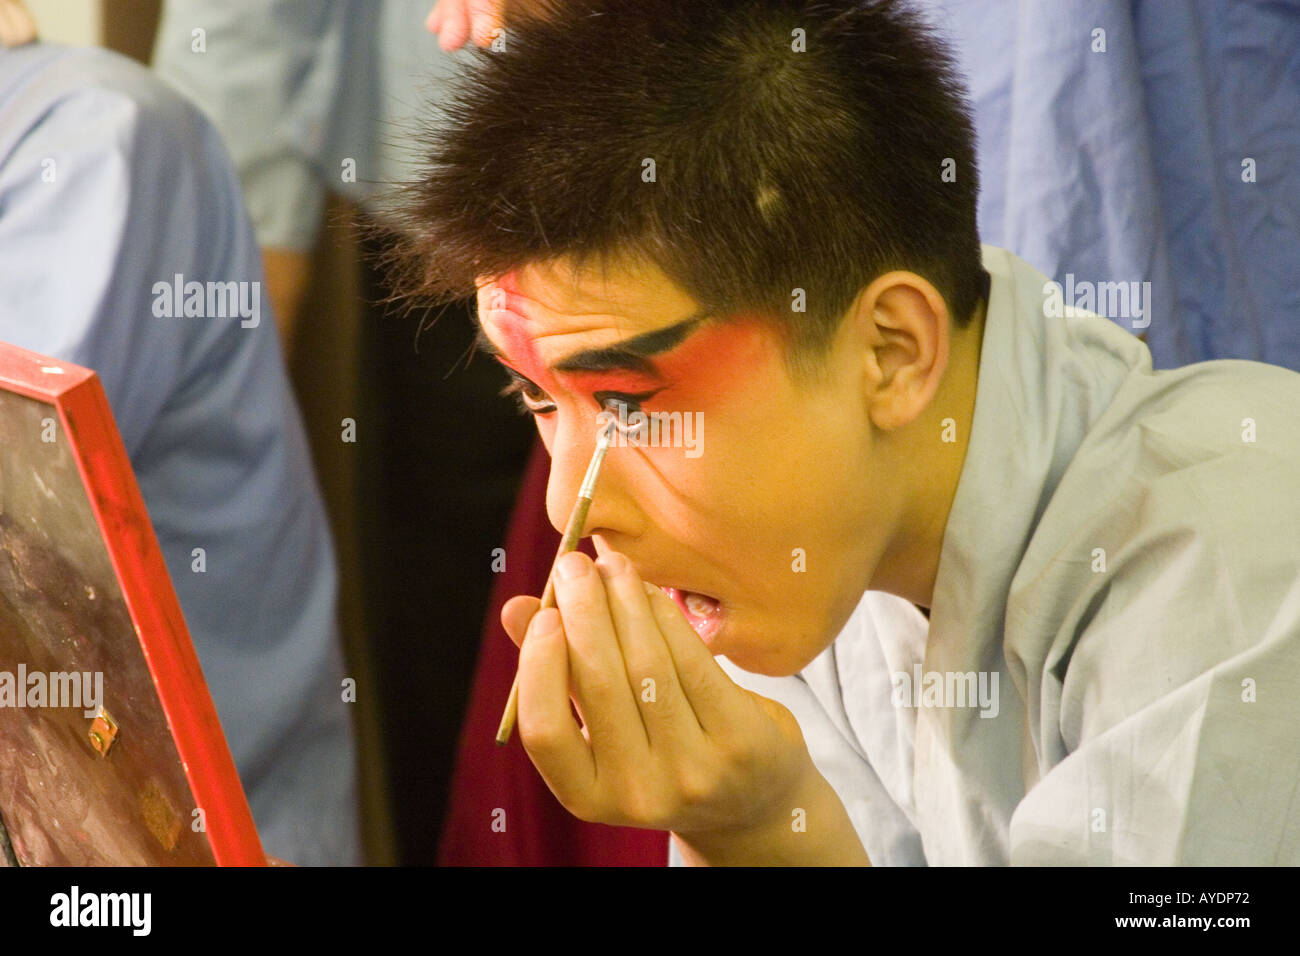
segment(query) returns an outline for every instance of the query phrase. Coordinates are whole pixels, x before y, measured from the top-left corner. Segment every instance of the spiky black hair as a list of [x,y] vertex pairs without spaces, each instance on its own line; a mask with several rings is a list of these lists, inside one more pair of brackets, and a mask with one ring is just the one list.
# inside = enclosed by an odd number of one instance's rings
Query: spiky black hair
[[[497,50],[475,50],[428,133],[426,174],[408,190],[403,208],[409,241],[400,288],[434,302],[472,294],[477,276],[499,276],[528,263],[564,258],[580,266],[624,255],[653,262],[704,306],[724,312],[757,312],[778,322],[794,355],[813,355],[828,341],[859,291],[879,274],[899,267],[923,274],[942,293],[955,323],[965,325],[986,293],[976,223],[977,175],[971,118],[949,54],[910,9],[895,0],[840,2],[785,0],[533,0],[531,16],[515,17]],[[791,311],[796,288],[806,292],[806,312]]]

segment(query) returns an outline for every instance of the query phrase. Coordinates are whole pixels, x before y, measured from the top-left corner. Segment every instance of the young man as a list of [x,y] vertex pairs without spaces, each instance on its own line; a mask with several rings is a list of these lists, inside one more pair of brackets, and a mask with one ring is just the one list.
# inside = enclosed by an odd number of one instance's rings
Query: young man
[[[633,428],[608,455],[586,526],[603,558],[560,561],[556,612],[519,597],[502,619],[520,648],[519,736],[558,799],[582,819],[668,829],[689,863],[1300,863],[1300,653],[1300,438],[1300,376],[1265,365],[1224,361],[1153,374],[1145,345],[1108,321],[1060,309],[1060,291],[1015,256],[977,243],[973,135],[947,56],[898,4],[580,0],[514,24],[504,45],[479,55],[447,117],[411,211],[422,236],[410,274],[418,291],[446,298],[477,286],[483,344],[506,366],[552,455],[548,516],[564,526],[605,413],[662,426]],[[759,676],[743,690],[712,655]],[[924,635],[908,602],[930,609]]]

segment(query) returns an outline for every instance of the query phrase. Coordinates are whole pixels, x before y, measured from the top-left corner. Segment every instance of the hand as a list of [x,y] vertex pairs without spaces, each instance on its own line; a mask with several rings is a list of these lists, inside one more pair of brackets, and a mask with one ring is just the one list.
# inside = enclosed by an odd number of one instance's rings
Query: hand
[[[515,597],[502,610],[502,622],[514,642],[520,645],[518,730],[525,749],[557,799],[575,816],[588,821],[701,835],[699,843],[717,847],[730,833],[747,840],[757,833],[789,833],[794,800],[808,792],[811,777],[820,782],[794,716],[780,704],[740,688],[724,673],[671,599],[657,588],[644,583],[625,556],[597,545],[602,555],[596,564],[578,551],[563,557],[556,576],[557,609],[539,611],[536,597]],[[570,711],[571,697],[582,719],[581,728]]]
[[30,13],[22,3],[0,1],[0,47],[14,48],[33,42],[37,35],[36,25]]
[[503,20],[505,0],[437,0],[426,21],[426,27],[430,33],[438,34],[440,47],[448,52],[461,48],[469,37],[479,46],[487,46],[491,43],[493,31],[503,26]]
[[262,252],[266,287],[280,334],[285,363],[289,363],[292,358],[301,317],[311,282],[311,253],[284,248],[263,247]]

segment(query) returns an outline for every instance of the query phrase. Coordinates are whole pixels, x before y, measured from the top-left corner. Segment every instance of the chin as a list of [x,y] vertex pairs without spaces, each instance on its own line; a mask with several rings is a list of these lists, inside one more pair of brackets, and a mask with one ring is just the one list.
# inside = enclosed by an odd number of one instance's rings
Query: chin
[[734,664],[747,672],[770,677],[787,677],[799,673],[810,661],[792,660],[783,648],[768,652],[744,647],[732,647],[721,641],[718,647],[710,646],[710,650],[716,655],[724,656]]
[[731,634],[723,635],[729,639],[713,653],[725,656],[739,667],[751,673],[772,677],[787,677],[800,673],[833,643],[834,635],[820,639],[810,639],[806,630],[793,631],[790,627],[778,626],[764,632],[750,632],[753,636],[749,639]]
[[809,656],[796,656],[804,645],[792,643],[779,627],[767,635],[756,633],[745,625],[743,612],[738,621],[735,610],[719,599],[665,586],[664,591],[674,599],[685,618],[705,645],[714,656],[723,656],[745,671],[767,677],[787,677],[799,673],[821,652],[816,650]]

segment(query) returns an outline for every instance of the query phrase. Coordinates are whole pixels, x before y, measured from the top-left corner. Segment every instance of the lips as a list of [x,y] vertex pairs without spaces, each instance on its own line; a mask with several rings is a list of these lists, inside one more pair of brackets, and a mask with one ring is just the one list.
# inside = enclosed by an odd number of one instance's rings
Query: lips
[[716,598],[702,593],[673,587],[661,586],[662,590],[677,604],[692,627],[704,642],[708,643],[722,625],[723,613],[722,603]]
[[[644,560],[644,556],[636,556],[624,550],[624,555],[628,558],[643,581],[653,584],[666,594],[678,607],[687,621],[705,644],[712,648],[714,638],[723,627],[727,616],[727,608],[722,600],[710,594],[680,586],[657,583],[675,578],[674,569],[666,564],[658,564]],[[607,540],[596,535],[597,551],[615,550]]]

